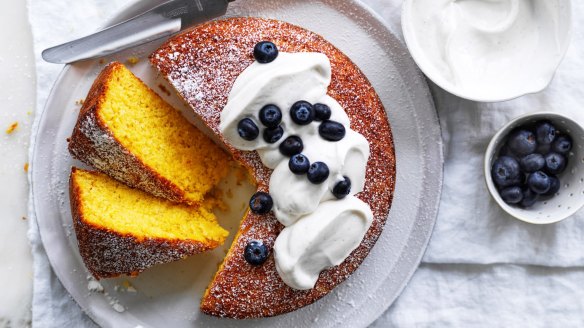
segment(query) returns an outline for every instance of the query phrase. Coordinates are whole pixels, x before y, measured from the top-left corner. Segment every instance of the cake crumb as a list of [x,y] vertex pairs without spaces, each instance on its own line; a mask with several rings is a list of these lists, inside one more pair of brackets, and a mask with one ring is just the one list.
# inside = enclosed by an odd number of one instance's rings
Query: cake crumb
[[94,279],[90,279],[89,278],[87,287],[90,292],[103,292],[104,290],[103,286],[96,280]]
[[207,202],[206,206],[208,210],[217,209],[221,211],[226,211],[230,210],[228,204],[224,201],[223,192],[222,190],[216,187],[209,191],[205,197],[205,198]]
[[26,221],[27,219],[27,217],[23,216],[22,215],[21,220]]
[[103,59],[101,59],[97,62],[101,65],[103,65],[105,62],[105,60]]
[[135,56],[130,56],[132,57],[127,58],[127,63],[131,65],[132,66],[138,63],[140,60],[139,58]]
[[124,312],[125,311],[125,307],[120,304],[116,302],[110,302],[110,304],[114,310],[120,313]]
[[84,101],[84,99],[80,99],[75,101],[75,105],[79,105],[77,106],[83,105]]
[[19,124],[18,122],[15,122],[11,124],[6,130],[6,134],[12,134],[17,129]]
[[28,162],[24,164],[23,168],[25,172],[28,172],[29,170],[29,164]]
[[241,186],[243,182],[244,181],[249,179],[248,175],[247,177],[247,173],[244,168],[238,167],[237,167],[235,171],[236,181],[236,185]]
[[168,96],[171,96],[171,92],[162,84],[158,84],[159,89]]
[[124,280],[122,284],[126,291],[132,293],[136,293],[137,291],[135,287],[127,280]]

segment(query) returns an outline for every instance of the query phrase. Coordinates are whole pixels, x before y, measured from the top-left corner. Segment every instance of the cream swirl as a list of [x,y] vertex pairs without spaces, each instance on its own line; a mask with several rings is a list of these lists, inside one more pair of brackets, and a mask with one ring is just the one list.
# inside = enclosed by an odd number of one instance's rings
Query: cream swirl
[[[316,211],[304,217],[293,225],[284,229],[278,237],[274,245],[277,271],[286,284],[296,289],[304,290],[313,288],[321,271],[325,268],[338,265],[359,245],[362,238],[371,225],[373,217],[368,205],[353,196],[349,196],[341,201],[327,201],[320,204]],[[358,238],[347,238],[347,232],[351,232],[349,236],[361,236]]]
[[[237,148],[243,150],[257,150],[264,165],[273,169],[269,184],[270,193],[274,203],[273,210],[277,219],[286,227],[278,238],[274,251],[278,271],[285,282],[294,288],[303,289],[312,288],[322,270],[330,266],[340,264],[360,242],[371,223],[372,214],[367,204],[350,195],[343,199],[336,199],[332,192],[334,186],[346,176],[352,182],[351,193],[356,194],[364,189],[366,166],[369,155],[369,144],[362,135],[350,129],[350,120],[338,102],[326,94],[331,78],[331,65],[326,55],[318,53],[280,53],[274,61],[268,64],[255,62],[242,72],[235,82],[229,95],[228,102],[221,114],[220,130],[227,141]],[[299,100],[328,105],[331,110],[331,120],[341,123],[345,127],[346,135],[339,141],[333,142],[323,139],[318,132],[319,122],[313,122],[307,125],[299,125],[293,122],[288,111]],[[327,180],[320,184],[310,183],[305,175],[294,175],[288,167],[289,158],[281,154],[278,146],[286,137],[292,135],[300,137],[304,145],[303,154],[313,163],[319,161],[327,164],[330,174]],[[249,118],[262,130],[262,125],[259,119],[259,109],[268,104],[277,105],[283,113],[281,125],[285,133],[278,142],[271,144],[259,137],[250,141],[239,136],[237,125],[243,118]],[[296,231],[310,230],[313,234],[307,235]],[[353,215],[360,219],[349,219]],[[333,240],[340,241],[335,246]]]

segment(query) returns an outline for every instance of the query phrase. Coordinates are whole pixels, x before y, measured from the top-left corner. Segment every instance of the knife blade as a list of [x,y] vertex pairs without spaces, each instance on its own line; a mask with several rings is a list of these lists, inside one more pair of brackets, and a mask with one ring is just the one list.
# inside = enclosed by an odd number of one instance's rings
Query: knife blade
[[128,20],[104,29],[88,36],[46,49],[42,53],[42,58],[47,62],[63,64],[105,56],[122,50],[168,36],[195,24],[207,21],[225,14],[228,4],[235,0],[171,0]]

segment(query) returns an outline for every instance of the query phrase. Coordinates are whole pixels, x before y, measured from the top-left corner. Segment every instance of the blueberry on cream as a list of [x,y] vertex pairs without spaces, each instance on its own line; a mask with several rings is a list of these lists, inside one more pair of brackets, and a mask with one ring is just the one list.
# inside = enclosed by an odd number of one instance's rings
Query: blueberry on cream
[[333,194],[336,198],[341,199],[345,197],[350,194],[351,188],[351,183],[350,178],[344,176],[342,180],[336,183],[332,190]]
[[240,120],[238,124],[237,129],[239,136],[243,139],[250,141],[254,140],[258,137],[259,133],[259,129],[255,123],[254,122],[254,121],[249,118],[245,118],[241,120]]
[[326,181],[329,176],[330,172],[327,164],[323,162],[316,162],[311,164],[309,168],[307,173],[307,177],[310,182],[314,184],[320,184]]
[[[370,154],[369,144],[363,135],[351,129],[349,117],[339,103],[326,93],[331,80],[331,63],[325,54],[308,52],[294,53],[281,53],[270,63],[254,62],[237,77],[230,92],[227,103],[221,113],[219,129],[226,141],[239,150],[256,151],[264,166],[273,170],[269,180],[269,195],[273,203],[272,210],[275,217],[284,227],[275,241],[273,251],[276,269],[281,279],[290,287],[301,290],[314,288],[320,273],[327,268],[342,263],[361,242],[374,219],[369,205],[353,195],[364,189],[367,162]],[[238,134],[237,123],[244,118],[252,118],[263,125],[261,110],[265,105],[273,105],[283,110],[279,126],[284,130],[281,138],[272,144],[263,138],[248,140]],[[335,124],[331,134],[336,141],[326,140],[319,132],[319,126],[328,120],[338,123],[342,128]],[[296,174],[292,170],[297,168],[300,155],[305,156],[310,166],[306,173]],[[344,129],[344,135],[339,139],[340,131]]]
[[292,156],[301,153],[303,150],[303,143],[301,138],[297,136],[288,136],[281,144],[280,142],[279,148],[280,152],[285,156]]
[[302,154],[296,154],[291,157],[289,161],[289,168],[291,172],[298,175],[305,174],[309,171],[310,165],[309,159],[304,155]]
[[331,116],[331,111],[330,107],[325,104],[320,103],[316,103],[315,105],[314,103],[315,119],[317,121],[322,121],[329,120]]
[[278,51],[277,47],[274,43],[267,41],[263,41],[256,44],[254,48],[253,55],[257,62],[262,63],[269,63],[275,60],[278,55]]
[[274,128],[278,127],[282,119],[282,113],[280,109],[274,105],[270,104],[263,107],[262,108],[259,113],[259,119],[263,125],[269,128]]
[[330,120],[325,120],[320,124],[319,128],[319,132],[320,136],[326,140],[331,141],[338,141],[344,138],[346,132],[345,127],[341,124],[337,122]]
[[278,126],[274,128],[266,128],[263,133],[263,137],[266,142],[272,144],[277,142],[277,141],[281,139],[284,134],[284,129],[280,126]]
[[313,106],[309,102],[301,100],[294,103],[290,109],[290,115],[294,123],[301,125],[306,125],[311,123],[315,118],[315,112]]

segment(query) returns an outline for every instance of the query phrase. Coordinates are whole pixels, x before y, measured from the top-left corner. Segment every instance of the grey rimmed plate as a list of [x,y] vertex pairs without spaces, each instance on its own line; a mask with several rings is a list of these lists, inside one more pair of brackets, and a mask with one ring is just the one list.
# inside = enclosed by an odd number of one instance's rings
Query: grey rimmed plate
[[[384,104],[393,130],[397,161],[397,182],[390,215],[382,235],[360,268],[345,282],[320,301],[291,313],[271,318],[248,320],[220,319],[203,315],[198,309],[198,303],[228,245],[214,251],[150,269],[136,278],[116,278],[102,281],[104,292],[90,291],[87,271],[79,255],[72,224],[68,198],[68,176],[72,165],[81,165],[68,155],[66,138],[70,136],[80,107],[74,103],[85,97],[94,79],[105,64],[113,60],[125,62],[133,56],[140,61],[129,68],[197,124],[188,110],[178,99],[163,92],[161,87],[172,90],[148,64],[147,57],[163,40],[132,49],[101,60],[93,60],[66,66],[55,85],[40,119],[32,160],[32,181],[33,205],[38,219],[42,240],[54,270],[62,283],[81,307],[95,322],[104,327],[201,327],[214,326],[237,327],[307,327],[318,323],[318,327],[364,327],[374,321],[398,296],[416,269],[426,248],[436,219],[442,183],[443,154],[439,122],[426,82],[401,42],[389,30],[378,16],[358,1],[239,0],[230,5],[228,16],[257,16],[284,20],[301,26],[320,34],[350,57],[368,77]],[[227,213],[220,213],[221,221],[233,234],[244,211],[246,201],[254,190],[250,185],[237,190]],[[162,0],[142,0],[118,14],[109,24],[113,24]],[[223,187],[232,188],[232,179]]]

